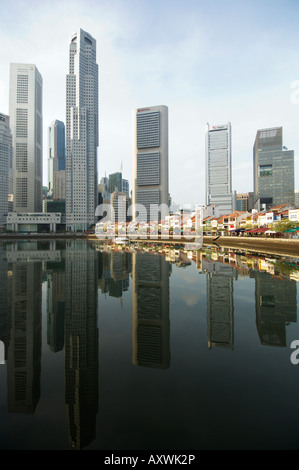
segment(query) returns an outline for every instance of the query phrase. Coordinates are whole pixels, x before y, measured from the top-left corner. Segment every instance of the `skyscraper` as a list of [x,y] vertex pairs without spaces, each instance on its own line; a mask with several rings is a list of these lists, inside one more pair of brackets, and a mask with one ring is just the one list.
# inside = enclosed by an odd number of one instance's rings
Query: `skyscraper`
[[[145,207],[146,212],[139,213],[139,220],[150,221],[150,206],[154,204],[158,205],[165,204],[168,208],[168,108],[164,105],[138,109],[135,112],[135,143],[133,163],[133,205],[139,204]],[[138,208],[132,216],[137,217]]]
[[58,120],[54,120],[48,128],[48,194],[54,198],[52,199],[65,199],[65,128],[64,123]]
[[41,75],[35,65],[31,64],[11,64],[10,69],[10,100],[9,105],[10,123],[13,140],[14,162],[14,192],[13,205],[14,211],[21,212],[42,212],[42,146],[43,140],[42,125],[42,88],[43,84]]
[[283,146],[282,137],[282,127],[270,128],[257,131],[256,137],[253,150],[254,174],[254,202],[255,208],[259,210],[265,207],[266,209],[281,204],[288,204],[293,205],[295,196],[294,189],[294,150],[288,150]]
[[4,114],[0,114],[0,227],[4,227],[6,224],[6,216],[7,212],[12,210],[11,204],[12,200],[13,188],[12,189],[13,181],[13,158],[12,141],[12,137],[9,125],[9,116]]
[[117,173],[109,174],[108,180],[109,178],[109,189],[110,193],[113,193],[115,191],[122,192],[122,173],[120,172],[115,172]]
[[223,215],[231,213],[233,209],[232,184],[231,155],[231,124],[227,123],[226,125],[215,125],[210,128],[209,123],[207,123],[206,132],[206,205],[214,205],[216,214]]
[[97,205],[97,159],[98,135],[98,66],[96,62],[96,40],[88,33],[81,29],[72,36],[69,51],[69,73],[66,78],[66,217],[67,229],[72,231],[85,230],[95,222],[95,212]]

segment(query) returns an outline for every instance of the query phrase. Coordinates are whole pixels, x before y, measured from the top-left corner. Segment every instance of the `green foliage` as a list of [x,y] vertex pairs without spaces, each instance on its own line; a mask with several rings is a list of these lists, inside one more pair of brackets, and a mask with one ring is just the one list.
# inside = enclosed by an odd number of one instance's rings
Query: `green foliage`
[[274,226],[274,230],[278,232],[283,232],[290,229],[295,228],[299,226],[299,222],[293,222],[288,219],[277,222]]

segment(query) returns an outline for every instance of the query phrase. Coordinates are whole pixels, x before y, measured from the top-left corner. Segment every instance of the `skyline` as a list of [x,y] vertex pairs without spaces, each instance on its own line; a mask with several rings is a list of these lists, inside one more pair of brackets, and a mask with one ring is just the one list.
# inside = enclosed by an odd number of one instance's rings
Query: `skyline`
[[205,133],[206,121],[213,125],[222,125],[229,121],[232,127],[232,189],[238,192],[253,191],[253,145],[258,129],[283,126],[283,145],[295,152],[295,189],[299,189],[299,135],[298,131],[299,111],[299,65],[295,58],[298,54],[298,35],[296,19],[299,8],[295,1],[247,1],[241,5],[234,0],[225,5],[217,0],[208,6],[202,1],[188,0],[183,4],[177,1],[118,0],[97,2],[90,0],[81,5],[78,1],[49,2],[37,3],[18,0],[4,7],[0,21],[0,36],[4,45],[0,54],[1,77],[0,82],[0,112],[9,115],[9,63],[34,63],[43,77],[43,185],[47,180],[48,127],[55,118],[65,123],[66,93],[66,79],[68,64],[68,47],[71,36],[79,27],[91,34],[97,40],[97,61],[99,65],[99,116],[98,182],[105,174],[118,172],[123,164],[123,177],[129,180],[132,189],[133,137],[133,113],[137,107],[165,105],[169,108],[169,189],[174,203],[205,203]]

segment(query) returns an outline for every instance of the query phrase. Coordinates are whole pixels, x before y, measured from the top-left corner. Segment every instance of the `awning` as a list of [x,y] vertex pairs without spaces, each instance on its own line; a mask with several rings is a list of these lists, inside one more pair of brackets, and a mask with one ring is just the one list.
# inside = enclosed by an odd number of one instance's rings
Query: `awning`
[[254,228],[256,229],[252,229],[246,230],[246,233],[264,233],[269,229],[267,228]]
[[231,232],[243,232],[246,230],[243,228],[240,228],[236,229],[230,229]]
[[299,227],[297,227],[295,228],[289,229],[285,231],[284,232],[284,233],[289,232],[295,232],[299,231]]

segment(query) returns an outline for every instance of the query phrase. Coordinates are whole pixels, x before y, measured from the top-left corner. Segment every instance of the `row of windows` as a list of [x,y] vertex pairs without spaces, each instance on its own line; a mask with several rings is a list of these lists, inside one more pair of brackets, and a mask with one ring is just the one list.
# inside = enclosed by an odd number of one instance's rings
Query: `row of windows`
[[160,185],[160,156],[159,152],[152,152],[154,153],[141,154],[137,154],[137,185]]

